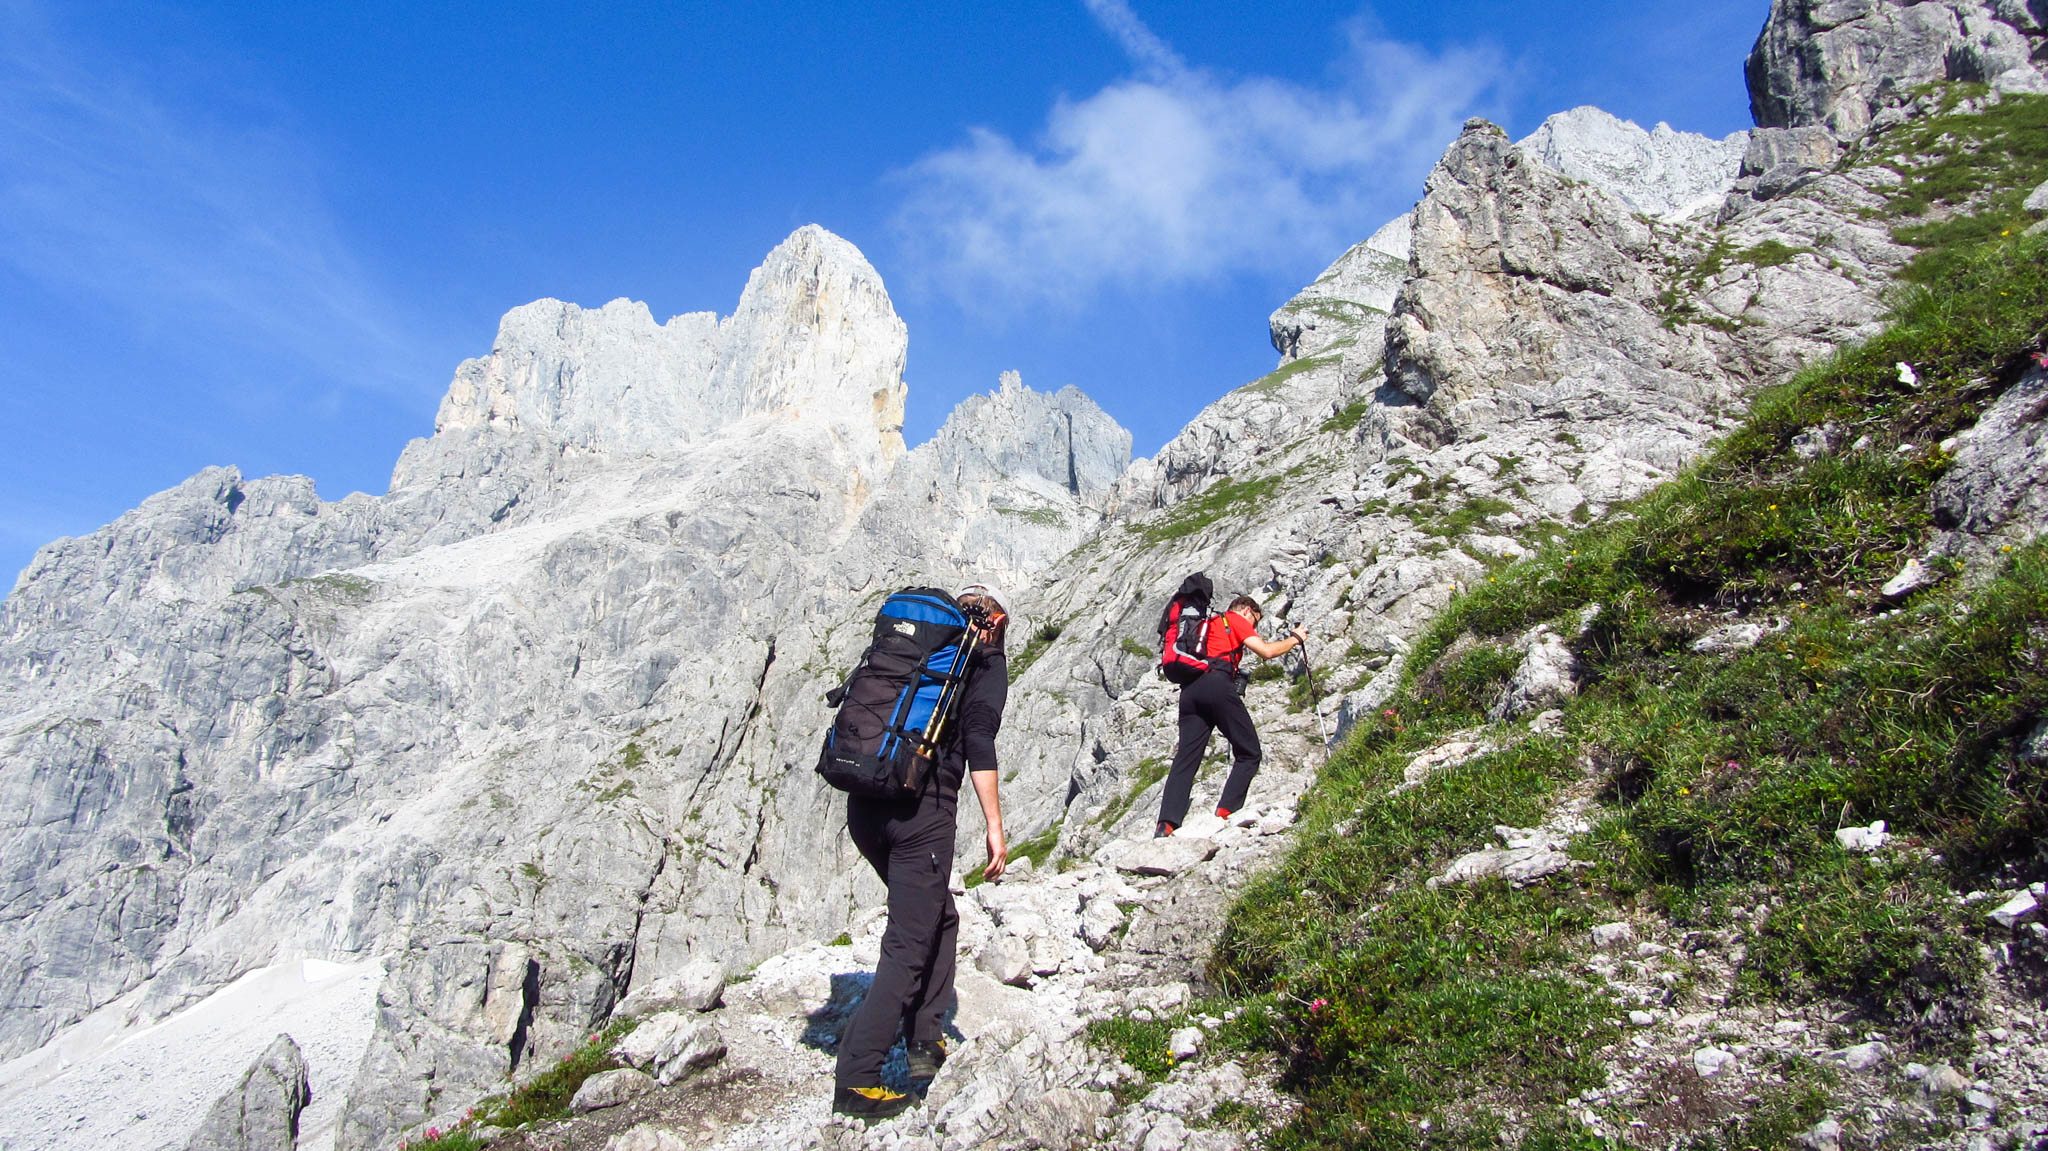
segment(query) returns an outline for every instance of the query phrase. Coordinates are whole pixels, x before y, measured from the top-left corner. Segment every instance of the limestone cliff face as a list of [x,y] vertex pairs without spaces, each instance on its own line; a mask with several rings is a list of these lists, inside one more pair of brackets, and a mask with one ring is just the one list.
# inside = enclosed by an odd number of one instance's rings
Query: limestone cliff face
[[969,397],[950,416],[931,441],[907,455],[866,509],[837,562],[875,573],[896,572],[905,580],[927,580],[930,572],[951,568],[1021,587],[1101,525],[1109,492],[1130,461],[1131,436],[1084,394],[1070,386],[1050,395],[1025,387],[1017,373],[1006,372],[995,391]]
[[2048,8],[2037,0],[1774,0],[1771,14],[1748,59],[1746,70],[1753,117],[1760,128],[1818,125],[1841,137],[1853,139],[1891,115],[1926,85],[1947,81],[1984,83],[2006,92],[2048,92],[2048,72],[2038,60]]

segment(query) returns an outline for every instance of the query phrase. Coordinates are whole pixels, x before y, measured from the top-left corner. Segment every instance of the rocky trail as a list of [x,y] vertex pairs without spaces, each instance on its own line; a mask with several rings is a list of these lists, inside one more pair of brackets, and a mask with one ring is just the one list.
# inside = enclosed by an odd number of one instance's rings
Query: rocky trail
[[[586,1079],[575,1118],[518,1132],[474,1131],[499,1151],[609,1151],[770,1147],[943,1148],[1113,1145],[1220,1149],[1245,1145],[1247,1130],[1211,1126],[1211,1113],[1228,1099],[1268,1118],[1283,1116],[1292,1103],[1275,1087],[1271,1060],[1208,1051],[1207,1032],[1226,1021],[1196,1014],[1172,1038],[1174,1071],[1158,1084],[1085,1038],[1092,1020],[1179,1018],[1194,1006],[1209,945],[1239,887],[1287,848],[1298,798],[1313,779],[1315,731],[1310,716],[1296,713],[1266,733],[1270,749],[1250,806],[1226,820],[1198,814],[1172,839],[1150,839],[1158,786],[1137,794],[1088,859],[1063,858],[1050,867],[1017,858],[1001,880],[968,887],[957,872],[953,886],[960,915],[959,1005],[949,1036],[950,1058],[920,1107],[871,1127],[829,1113],[834,1044],[872,974],[885,918],[880,907],[861,914],[842,943],[796,946],[728,983],[708,964],[657,984],[620,1005],[641,1022],[614,1050],[627,1068]],[[1197,799],[1220,786],[1224,765],[1211,761],[1197,786]],[[900,1048],[884,1075],[905,1088]],[[1282,688],[1262,689],[1278,712]]]

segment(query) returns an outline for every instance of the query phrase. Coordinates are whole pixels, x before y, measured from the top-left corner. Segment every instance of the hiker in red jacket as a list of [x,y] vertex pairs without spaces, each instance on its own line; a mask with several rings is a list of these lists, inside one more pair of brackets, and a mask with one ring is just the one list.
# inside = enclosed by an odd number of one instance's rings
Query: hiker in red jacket
[[1238,595],[1225,613],[1208,621],[1204,646],[1210,669],[1182,686],[1178,710],[1178,743],[1164,788],[1155,837],[1171,836],[1185,821],[1195,777],[1213,732],[1219,727],[1233,750],[1233,763],[1215,814],[1224,819],[1243,805],[1262,757],[1258,736],[1241,694],[1243,677],[1240,667],[1245,650],[1269,660],[1296,649],[1305,639],[1305,631],[1297,625],[1287,638],[1269,642],[1256,632],[1264,613],[1253,598]]

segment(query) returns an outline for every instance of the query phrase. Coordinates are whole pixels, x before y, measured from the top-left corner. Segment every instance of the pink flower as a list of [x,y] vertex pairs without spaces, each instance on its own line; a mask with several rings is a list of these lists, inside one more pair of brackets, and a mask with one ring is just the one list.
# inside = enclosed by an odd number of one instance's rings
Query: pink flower
[[1328,1002],[1326,998],[1318,997],[1310,1002],[1308,1007],[1311,1014],[1319,1013],[1328,1007]]

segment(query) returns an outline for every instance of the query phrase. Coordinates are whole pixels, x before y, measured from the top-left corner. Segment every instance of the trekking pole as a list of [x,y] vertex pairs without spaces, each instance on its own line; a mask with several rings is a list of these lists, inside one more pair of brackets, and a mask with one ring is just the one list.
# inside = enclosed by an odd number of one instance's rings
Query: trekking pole
[[1305,638],[1296,648],[1302,663],[1304,676],[1308,683],[1311,698],[1310,707],[1316,718],[1325,765],[1329,762],[1329,737],[1325,723],[1320,711],[1320,693],[1315,681],[1312,666],[1308,657]]
[[979,629],[970,621],[955,663],[955,673],[942,688],[940,699],[921,738],[921,751],[926,751],[936,761],[938,743],[943,738],[946,724],[951,717],[952,705],[965,680],[967,666],[979,642]]

